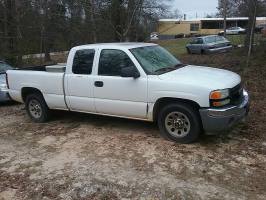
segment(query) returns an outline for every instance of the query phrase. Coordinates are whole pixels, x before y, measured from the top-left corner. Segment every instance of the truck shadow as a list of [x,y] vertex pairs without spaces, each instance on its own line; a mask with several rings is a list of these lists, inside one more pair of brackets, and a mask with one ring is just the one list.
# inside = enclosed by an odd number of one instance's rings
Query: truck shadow
[[[52,117],[51,121],[57,121],[60,123],[73,123],[77,127],[84,125],[91,125],[97,128],[115,129],[127,132],[128,131],[132,131],[135,133],[140,133],[147,136],[151,137],[164,139],[160,134],[159,130],[156,123],[149,122],[130,119],[127,119],[114,117],[82,113],[74,112],[58,111],[54,111]],[[230,131],[222,134],[216,135],[208,135],[202,134],[199,139],[196,143],[197,143],[203,146],[213,146],[224,143],[230,143],[231,139],[229,135]],[[172,143],[177,145],[179,144],[174,142]]]
[[53,121],[57,121],[61,123],[71,123],[76,124],[77,127],[84,125],[91,125],[97,128],[114,129],[118,129],[122,131],[133,131],[137,133],[144,133],[147,135],[151,135],[155,137],[160,137],[159,132],[159,131],[156,124],[151,122],[137,120],[121,118],[115,117],[92,114],[73,112],[61,111],[54,111],[51,120]]
[[8,102],[0,102],[0,108],[3,107],[9,107],[14,106],[22,104],[14,101],[10,101]]

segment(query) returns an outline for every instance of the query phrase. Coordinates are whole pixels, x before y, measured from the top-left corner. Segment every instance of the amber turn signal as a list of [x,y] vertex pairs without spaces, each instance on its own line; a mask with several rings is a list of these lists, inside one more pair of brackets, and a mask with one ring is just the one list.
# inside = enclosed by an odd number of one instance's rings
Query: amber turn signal
[[229,95],[229,90],[227,89],[223,89],[225,90],[217,90],[210,93],[210,99],[213,100],[218,100],[227,98]]

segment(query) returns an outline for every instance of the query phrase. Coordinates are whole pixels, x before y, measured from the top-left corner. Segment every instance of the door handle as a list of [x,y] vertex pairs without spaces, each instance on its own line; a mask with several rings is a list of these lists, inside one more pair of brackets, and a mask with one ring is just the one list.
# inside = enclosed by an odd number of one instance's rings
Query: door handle
[[101,81],[95,81],[94,85],[97,87],[103,87],[104,83]]

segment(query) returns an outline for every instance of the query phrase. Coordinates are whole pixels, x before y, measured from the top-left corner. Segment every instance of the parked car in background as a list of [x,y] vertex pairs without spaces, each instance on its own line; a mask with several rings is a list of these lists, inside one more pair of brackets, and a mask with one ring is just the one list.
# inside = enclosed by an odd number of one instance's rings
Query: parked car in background
[[[239,27],[232,27],[227,29],[226,30],[226,34],[228,35],[232,35],[245,34],[246,33],[246,29]],[[220,31],[218,35],[223,35],[224,33],[224,31]]]
[[190,54],[194,54],[192,53],[199,54],[205,54],[217,52],[225,52],[232,49],[232,46],[230,41],[229,41],[225,38],[222,36],[212,35],[210,36],[206,36],[194,38],[190,43],[186,45],[187,52]]
[[157,32],[153,32],[152,34],[151,32],[150,39],[151,40],[159,40],[159,36]]
[[266,28],[266,24],[259,24],[259,25],[255,27],[255,33],[263,33],[263,29],[264,31]]
[[265,38],[266,34],[266,24],[261,24],[257,26],[255,30],[256,33],[261,33]]
[[247,115],[249,104],[248,93],[244,90],[240,76],[230,71],[200,66],[184,65],[166,50],[158,45],[146,43],[111,43],[109,44],[97,44],[74,47],[70,51],[66,65],[46,66],[21,70],[7,70],[10,95],[14,100],[25,103],[27,113],[34,122],[44,122],[49,119],[49,114],[51,109],[74,111],[150,121],[157,121],[161,134],[167,138],[182,143],[187,143],[195,141],[203,130],[207,133],[212,133],[227,130],[241,120]]
[[10,100],[10,98],[8,92],[7,84],[6,79],[6,71],[9,70],[13,69],[14,68],[10,66],[10,65],[3,61],[0,61],[0,102],[5,102]]

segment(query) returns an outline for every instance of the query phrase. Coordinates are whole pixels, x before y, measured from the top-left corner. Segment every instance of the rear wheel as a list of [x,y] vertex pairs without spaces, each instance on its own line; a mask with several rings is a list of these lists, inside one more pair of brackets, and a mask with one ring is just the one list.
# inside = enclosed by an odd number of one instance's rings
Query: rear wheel
[[201,51],[202,56],[203,55],[207,53],[206,52],[203,48]]
[[37,123],[41,123],[46,122],[49,118],[49,109],[42,95],[37,93],[33,94],[31,94],[26,97],[25,106],[26,104],[26,110],[28,114],[31,119],[32,120]]
[[159,128],[162,135],[168,139],[181,143],[191,143],[197,140],[202,130],[202,127],[200,118],[197,110],[191,106],[183,103],[179,103],[181,104],[171,104],[166,106],[159,112],[158,121]]

